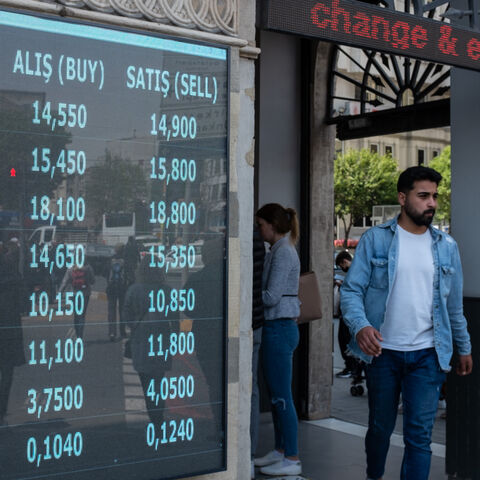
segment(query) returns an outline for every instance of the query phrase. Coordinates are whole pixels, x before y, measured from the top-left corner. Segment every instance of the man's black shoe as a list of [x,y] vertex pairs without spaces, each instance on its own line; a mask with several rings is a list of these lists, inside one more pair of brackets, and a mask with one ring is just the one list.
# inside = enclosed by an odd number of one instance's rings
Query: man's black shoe
[[352,371],[347,368],[346,368],[341,371],[335,374],[337,375],[334,375],[338,378],[348,378],[352,377]]

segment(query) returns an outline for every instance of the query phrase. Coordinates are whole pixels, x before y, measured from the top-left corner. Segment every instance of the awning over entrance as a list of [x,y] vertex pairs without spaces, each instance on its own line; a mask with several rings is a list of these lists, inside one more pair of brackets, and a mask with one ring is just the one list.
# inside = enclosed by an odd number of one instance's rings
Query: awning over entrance
[[446,99],[437,101],[389,110],[367,113],[362,115],[358,115],[338,117],[334,121],[337,125],[337,138],[340,140],[345,140],[368,137],[375,135],[385,135],[394,133],[442,127],[450,125],[450,100]]

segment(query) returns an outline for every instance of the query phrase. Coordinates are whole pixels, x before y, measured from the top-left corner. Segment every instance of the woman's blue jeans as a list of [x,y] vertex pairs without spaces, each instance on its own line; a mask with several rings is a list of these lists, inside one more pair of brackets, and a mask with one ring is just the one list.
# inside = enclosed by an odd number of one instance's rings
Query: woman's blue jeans
[[275,435],[275,449],[284,451],[287,457],[298,455],[297,439],[298,435],[298,421],[291,390],[292,378],[292,364],[293,354],[299,342],[299,333],[297,323],[292,319],[277,319],[266,321],[263,328],[262,343],[262,358],[264,374],[269,391],[272,405],[272,413]]
[[400,391],[402,393],[403,413],[403,432],[405,447],[400,476],[401,480],[428,480],[431,458],[431,436],[439,399],[441,386],[445,379],[445,374],[440,368],[434,347],[421,350],[406,352],[384,349],[379,357],[374,358],[373,362],[367,366],[367,380],[369,407],[369,426],[365,441],[367,460],[367,477],[373,479],[380,479],[383,475],[391,435],[394,429],[397,415]]

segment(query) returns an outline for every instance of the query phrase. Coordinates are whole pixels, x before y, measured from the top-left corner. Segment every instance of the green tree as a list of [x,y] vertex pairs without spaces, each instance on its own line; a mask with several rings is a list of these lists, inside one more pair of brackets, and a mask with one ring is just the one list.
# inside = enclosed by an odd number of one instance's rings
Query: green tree
[[117,156],[113,157],[107,149],[104,163],[89,169],[89,178],[86,184],[86,201],[96,218],[96,222],[100,223],[103,213],[112,212],[134,212],[137,204],[143,200],[145,196],[146,186],[146,178],[141,166],[135,164],[131,161]]
[[335,158],[334,167],[335,213],[343,222],[345,231],[344,244],[345,248],[355,218],[371,215],[373,206],[377,205],[397,203],[396,183],[398,178],[397,162],[390,156],[381,156],[366,149],[361,150],[349,150],[344,154],[340,154]]
[[443,177],[438,188],[438,207],[434,218],[444,224],[450,224],[451,212],[450,208],[451,206],[451,147],[447,146],[442,151],[439,156],[435,157],[429,164],[429,166],[439,172]]

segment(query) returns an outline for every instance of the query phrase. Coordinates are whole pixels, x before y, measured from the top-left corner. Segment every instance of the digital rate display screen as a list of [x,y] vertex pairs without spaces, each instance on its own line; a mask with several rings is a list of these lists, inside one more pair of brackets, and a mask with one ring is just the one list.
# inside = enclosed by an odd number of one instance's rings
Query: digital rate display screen
[[405,13],[359,1],[345,0],[266,0],[262,13],[263,28],[287,32],[361,48],[376,50],[474,70],[480,70],[480,33],[444,22]]
[[159,479],[176,478],[225,469],[225,390],[226,276],[229,56],[226,48],[4,10],[0,14],[0,479]]

